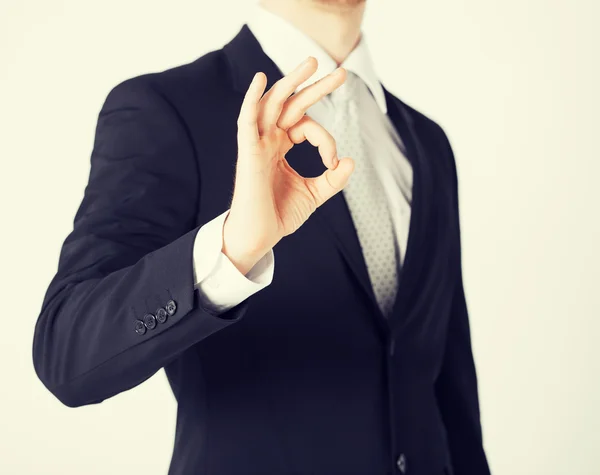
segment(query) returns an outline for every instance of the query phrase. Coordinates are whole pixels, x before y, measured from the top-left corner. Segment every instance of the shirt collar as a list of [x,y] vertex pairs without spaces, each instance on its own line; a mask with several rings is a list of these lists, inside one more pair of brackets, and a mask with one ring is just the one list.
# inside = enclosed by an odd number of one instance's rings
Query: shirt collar
[[[278,67],[284,75],[288,74],[300,63],[309,56],[315,57],[318,62],[318,68],[315,74],[297,88],[299,90],[311,84],[335,70],[337,66],[335,61],[311,38],[284,19],[272,13],[259,5],[255,5],[247,24],[264,51]],[[377,77],[363,32],[359,43],[344,61],[341,66],[354,73],[364,81],[382,112],[387,114],[387,106],[383,88]]]

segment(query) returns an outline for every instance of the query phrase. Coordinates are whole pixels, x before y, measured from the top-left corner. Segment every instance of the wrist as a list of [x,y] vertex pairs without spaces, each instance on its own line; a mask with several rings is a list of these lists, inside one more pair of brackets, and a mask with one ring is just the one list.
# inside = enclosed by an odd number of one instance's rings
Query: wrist
[[252,245],[247,239],[244,233],[238,232],[230,226],[229,227],[227,218],[223,228],[223,239],[221,251],[243,275],[246,275],[254,266],[270,249],[266,246]]
[[244,277],[256,264],[266,253],[258,254],[253,254],[246,251],[236,251],[229,248],[224,244],[222,250],[222,252],[231,262],[239,271]]

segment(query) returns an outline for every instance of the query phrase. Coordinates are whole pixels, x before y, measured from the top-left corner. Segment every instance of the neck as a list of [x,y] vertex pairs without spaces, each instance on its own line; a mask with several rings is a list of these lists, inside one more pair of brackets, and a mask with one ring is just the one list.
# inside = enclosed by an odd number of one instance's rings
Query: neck
[[344,2],[340,0],[261,0],[259,5],[284,19],[309,36],[323,48],[336,62],[338,67],[352,51],[361,39],[361,25],[364,13],[365,1],[358,1]]

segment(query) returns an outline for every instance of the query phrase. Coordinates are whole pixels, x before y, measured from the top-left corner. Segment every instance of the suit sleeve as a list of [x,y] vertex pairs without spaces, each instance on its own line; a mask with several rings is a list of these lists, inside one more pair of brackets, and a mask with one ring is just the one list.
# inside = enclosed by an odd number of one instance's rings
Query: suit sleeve
[[490,473],[483,445],[476,371],[472,350],[469,319],[463,284],[461,258],[461,246],[458,201],[458,183],[454,158],[450,145],[444,135],[452,163],[453,181],[453,193],[456,245],[455,255],[456,260],[455,287],[452,303],[444,357],[441,371],[436,382],[436,395],[447,433],[453,467],[455,475],[486,475]]
[[48,389],[65,405],[72,407],[98,403],[143,382],[192,345],[240,320],[247,310],[247,300],[220,314],[202,306],[194,281],[193,250],[199,228],[194,225],[199,202],[200,177],[193,145],[185,126],[171,105],[154,87],[146,75],[118,84],[108,95],[98,117],[88,183],[74,220],[73,229],[62,245],[57,272],[47,290],[35,328],[33,342],[33,362],[37,375]]

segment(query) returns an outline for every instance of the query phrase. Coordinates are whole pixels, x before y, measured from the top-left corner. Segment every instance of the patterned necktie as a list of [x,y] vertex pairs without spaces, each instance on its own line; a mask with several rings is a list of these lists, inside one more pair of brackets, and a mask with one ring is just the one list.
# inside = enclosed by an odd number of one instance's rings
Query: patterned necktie
[[355,161],[355,169],[343,191],[358,237],[376,299],[383,314],[388,318],[395,300],[398,282],[398,246],[391,219],[386,195],[372,162],[367,155],[364,143],[361,137],[359,118],[359,89],[362,80],[349,70],[347,78],[343,85],[331,93],[330,97],[335,109],[335,117],[330,132],[336,141],[339,157],[349,156]]

